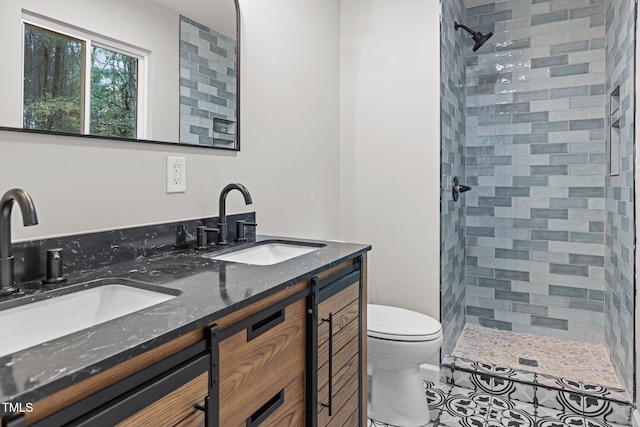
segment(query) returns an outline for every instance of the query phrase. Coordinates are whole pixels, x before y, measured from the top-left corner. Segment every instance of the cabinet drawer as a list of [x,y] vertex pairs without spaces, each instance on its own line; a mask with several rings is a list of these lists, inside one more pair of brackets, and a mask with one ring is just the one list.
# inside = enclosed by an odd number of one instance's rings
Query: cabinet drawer
[[119,427],[148,426],[157,426],[160,419],[164,425],[174,425],[182,420],[194,411],[196,404],[202,404],[208,393],[208,371],[195,378],[144,409],[140,411],[118,424]]
[[247,328],[219,342],[219,386],[220,406],[219,418],[221,426],[233,426],[240,425],[265,403],[303,373],[305,368],[306,333],[305,328],[306,304],[303,298],[279,310],[268,310]]
[[305,385],[304,374],[300,374],[280,392],[275,395],[246,420],[238,425],[238,427],[256,426],[265,427],[303,427],[305,424],[305,392],[304,387]]
[[188,417],[183,420],[173,427],[206,427],[205,422],[205,412],[197,410]]

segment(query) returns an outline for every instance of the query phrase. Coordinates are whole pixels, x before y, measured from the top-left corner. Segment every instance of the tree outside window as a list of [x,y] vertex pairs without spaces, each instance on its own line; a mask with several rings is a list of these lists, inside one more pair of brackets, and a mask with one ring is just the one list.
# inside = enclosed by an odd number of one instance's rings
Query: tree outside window
[[[137,138],[138,80],[138,58],[101,45],[93,44],[91,40],[76,38],[30,24],[24,23],[24,76],[23,125],[25,129],[77,133],[130,138]],[[88,57],[87,50],[92,53]]]

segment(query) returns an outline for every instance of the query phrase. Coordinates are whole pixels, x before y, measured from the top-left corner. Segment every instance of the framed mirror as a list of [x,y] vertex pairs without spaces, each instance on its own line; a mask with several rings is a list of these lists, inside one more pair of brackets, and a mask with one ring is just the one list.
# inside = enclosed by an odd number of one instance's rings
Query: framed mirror
[[3,54],[0,58],[0,129],[5,130],[102,138],[239,150],[239,44],[240,24],[238,0],[2,0],[0,7],[0,32]]

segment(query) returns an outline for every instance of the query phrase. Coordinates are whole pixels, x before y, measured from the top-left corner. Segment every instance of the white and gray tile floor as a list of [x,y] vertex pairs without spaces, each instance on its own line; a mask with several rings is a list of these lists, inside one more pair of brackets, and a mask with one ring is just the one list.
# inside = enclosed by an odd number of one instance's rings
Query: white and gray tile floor
[[[582,415],[578,415],[572,412],[553,409],[532,403],[525,403],[502,396],[483,391],[477,391],[448,384],[440,383],[436,384],[425,381],[425,389],[431,413],[431,420],[430,427],[557,427],[609,427],[626,426],[630,423],[620,424]],[[394,427],[370,419],[368,427]]]

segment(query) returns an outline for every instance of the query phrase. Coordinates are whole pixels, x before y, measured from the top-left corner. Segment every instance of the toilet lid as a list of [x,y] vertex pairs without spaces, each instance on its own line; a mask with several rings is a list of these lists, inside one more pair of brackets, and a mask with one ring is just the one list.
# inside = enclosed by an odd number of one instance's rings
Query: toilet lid
[[367,308],[368,312],[367,317],[367,322],[368,336],[383,339],[398,341],[430,341],[435,340],[442,336],[441,324],[436,320],[424,314],[402,308],[380,305],[369,304]]

